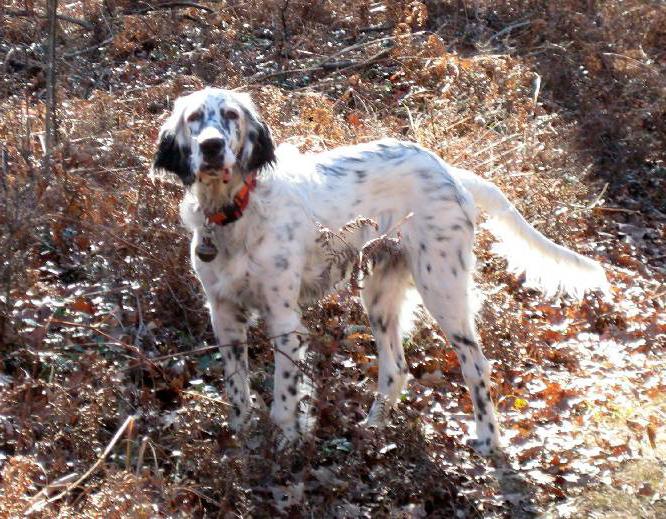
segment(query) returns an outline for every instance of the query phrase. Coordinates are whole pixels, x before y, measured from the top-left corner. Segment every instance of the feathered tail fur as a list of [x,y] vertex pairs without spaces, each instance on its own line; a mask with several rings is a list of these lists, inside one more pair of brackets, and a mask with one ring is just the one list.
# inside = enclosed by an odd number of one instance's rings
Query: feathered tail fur
[[608,295],[609,287],[604,270],[599,263],[576,253],[551,241],[529,224],[505,196],[497,186],[466,170],[454,168],[457,177],[474,198],[477,205],[488,214],[489,220],[485,225],[499,241],[493,248],[494,252],[506,258],[508,262],[508,270],[516,274],[525,273],[527,286],[540,289],[548,296],[563,292],[580,299],[586,291],[598,289]]

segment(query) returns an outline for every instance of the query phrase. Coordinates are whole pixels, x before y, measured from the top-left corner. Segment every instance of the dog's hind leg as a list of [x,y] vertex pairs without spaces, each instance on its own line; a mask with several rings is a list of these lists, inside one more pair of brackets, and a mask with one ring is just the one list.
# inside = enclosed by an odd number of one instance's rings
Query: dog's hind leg
[[410,279],[409,271],[403,258],[388,258],[375,266],[369,277],[365,280],[362,292],[362,299],[368,315],[378,352],[378,391],[365,423],[370,426],[381,426],[387,417],[388,413],[399,397],[406,384],[409,373],[400,337],[399,322],[400,311]]
[[499,429],[489,391],[490,387],[490,366],[481,349],[474,326],[474,315],[470,300],[471,280],[471,272],[474,261],[472,250],[473,228],[463,228],[459,225],[453,225],[449,231],[450,237],[449,241],[424,240],[412,258],[412,273],[418,290],[427,309],[441,327],[456,353],[459,360],[463,376],[471,395],[476,423],[477,439],[469,442],[480,454],[487,455],[495,453],[499,446]]

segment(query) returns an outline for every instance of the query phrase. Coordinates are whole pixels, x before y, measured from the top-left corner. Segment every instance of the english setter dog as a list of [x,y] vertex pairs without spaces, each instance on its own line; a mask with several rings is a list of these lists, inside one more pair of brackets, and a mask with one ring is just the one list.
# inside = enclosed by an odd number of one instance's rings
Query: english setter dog
[[360,251],[368,241],[385,234],[399,235],[399,253],[375,258],[371,273],[363,280],[362,298],[377,346],[379,370],[378,391],[365,423],[380,426],[404,389],[409,372],[401,344],[399,317],[407,289],[415,285],[427,309],[439,324],[457,354],[473,402],[477,439],[469,441],[481,454],[493,454],[500,446],[500,436],[490,392],[489,366],[476,335],[470,297],[474,259],[472,251],[478,207],[490,216],[490,229],[500,241],[500,249],[513,272],[525,272],[527,282],[550,293],[560,291],[581,295],[587,289],[607,289],[606,277],[599,264],[550,241],[526,222],[495,185],[463,169],[455,168],[415,143],[389,139],[303,155],[290,144],[275,149],[271,134],[247,94],[209,87],[176,100],[172,114],[161,128],[154,168],[176,173],[187,188],[181,207],[181,218],[192,233],[192,262],[206,295],[217,340],[232,347],[223,349],[225,388],[232,405],[230,424],[235,431],[246,423],[250,407],[246,330],[250,312],[262,315],[274,340],[275,364],[273,399],[270,416],[289,440],[296,439],[303,428],[301,400],[308,384],[297,367],[306,357],[308,335],[301,319],[300,306],[320,297],[350,277],[349,269],[336,267],[331,273],[329,257],[319,241],[321,225],[335,230],[361,215],[377,222],[378,229],[366,225],[345,239]]

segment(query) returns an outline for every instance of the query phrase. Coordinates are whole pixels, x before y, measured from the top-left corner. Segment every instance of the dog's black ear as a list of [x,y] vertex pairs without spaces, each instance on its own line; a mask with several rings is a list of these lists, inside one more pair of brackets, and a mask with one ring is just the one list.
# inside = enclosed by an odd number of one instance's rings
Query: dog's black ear
[[157,151],[153,163],[153,168],[166,170],[179,176],[184,185],[188,186],[192,184],[195,178],[190,165],[190,156],[191,152],[189,148],[178,143],[175,132],[170,129],[163,129],[160,134]]
[[248,138],[251,142],[252,150],[247,159],[245,166],[246,171],[256,171],[269,164],[275,162],[275,146],[268,126],[261,120],[255,122],[254,127],[249,133]]

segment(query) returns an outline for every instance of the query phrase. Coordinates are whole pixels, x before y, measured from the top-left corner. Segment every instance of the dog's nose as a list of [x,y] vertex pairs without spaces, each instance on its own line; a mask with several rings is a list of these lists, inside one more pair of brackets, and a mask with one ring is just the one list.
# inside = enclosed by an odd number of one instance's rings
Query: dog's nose
[[224,145],[224,139],[216,137],[214,138],[209,138],[205,140],[200,143],[200,148],[202,152],[205,157],[214,157],[218,155],[222,149]]

